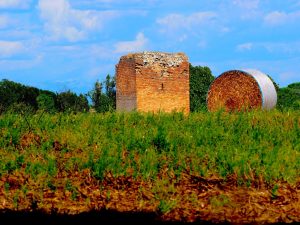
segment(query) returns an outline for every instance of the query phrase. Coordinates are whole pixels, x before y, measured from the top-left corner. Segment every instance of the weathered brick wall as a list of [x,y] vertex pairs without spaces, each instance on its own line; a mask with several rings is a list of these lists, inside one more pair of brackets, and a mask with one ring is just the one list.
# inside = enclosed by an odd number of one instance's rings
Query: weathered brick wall
[[116,97],[116,107],[117,111],[128,111],[135,110],[137,107],[136,86],[136,78],[135,65],[135,61],[133,57],[126,56],[121,58],[119,63],[116,67],[116,90],[117,88]]
[[[182,53],[172,54],[156,52],[145,52],[143,53],[132,54],[125,56],[123,56],[117,66],[117,110],[131,110],[136,109],[143,112],[154,111],[154,112],[161,111],[169,112],[176,111],[182,111],[188,114],[190,105],[189,98],[189,65],[187,56]],[[126,93],[126,82],[131,82],[135,84],[131,86],[135,90],[134,94],[135,102],[134,108],[130,101],[125,101],[123,96],[129,96]]]

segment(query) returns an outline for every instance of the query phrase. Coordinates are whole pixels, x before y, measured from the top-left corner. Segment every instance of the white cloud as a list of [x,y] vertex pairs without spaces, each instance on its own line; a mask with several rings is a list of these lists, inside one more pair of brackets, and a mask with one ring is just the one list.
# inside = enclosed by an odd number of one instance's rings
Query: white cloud
[[198,42],[197,46],[202,49],[206,48],[207,46],[207,42],[204,40],[200,40],[202,41]]
[[[102,3],[109,4],[107,3],[111,4],[115,4],[124,3],[124,0],[94,0],[90,1],[82,0],[75,0],[80,4],[96,4],[100,3],[104,4]],[[126,0],[126,4],[131,3],[141,3],[145,4],[150,3],[155,3],[159,1],[160,0]]]
[[187,34],[184,34],[178,38],[178,41],[181,42],[185,41],[188,37]]
[[1,0],[0,3],[0,8],[27,8],[29,5],[31,1],[32,0]]
[[13,60],[15,56],[21,56],[27,58],[33,57],[41,53],[36,52],[36,51],[41,45],[41,40],[38,38],[31,38],[33,39],[15,41],[1,40],[0,41],[0,58],[5,59],[10,59],[11,57]]
[[113,11],[103,11],[81,10],[73,9],[70,4],[68,0],[40,0],[38,6],[40,13],[41,18],[44,20],[44,26],[46,30],[50,35],[49,39],[54,40],[58,40],[63,39],[67,40],[71,42],[75,42],[83,39],[87,37],[88,33],[92,31],[101,29],[104,21],[108,20],[117,16],[117,12]]
[[195,26],[212,23],[217,16],[217,14],[209,11],[210,12],[200,12],[194,13],[188,16],[187,16],[180,14],[170,14],[162,18],[157,19],[157,23],[163,27],[163,31],[172,31],[180,29],[190,29],[195,28]]
[[232,30],[228,27],[225,26],[221,27],[220,31],[223,33],[227,33],[231,31]]
[[235,12],[231,15],[234,15],[234,18],[235,20],[238,15],[242,20],[256,20],[261,19],[261,18],[263,15],[263,10],[260,6],[261,1],[259,0],[232,0],[234,1],[230,1],[230,2],[226,8],[227,8],[227,10]]
[[135,52],[145,50],[146,46],[148,42],[148,39],[143,35],[145,34],[141,33],[142,32],[138,33],[135,40],[133,41],[129,41],[119,42],[115,44],[115,52],[118,53],[122,53]]
[[253,9],[257,9],[259,7],[260,1],[261,0],[233,0],[233,4],[236,5],[241,8],[249,10]]
[[253,43],[242,43],[244,44],[240,44],[235,48],[239,51],[248,51],[252,50],[253,46]]
[[292,54],[296,53],[296,54],[300,53],[300,42],[269,42],[267,43],[263,43],[261,44],[265,49],[271,53],[275,53],[277,52],[287,54]]
[[0,15],[0,29],[3,28],[7,27],[9,21],[7,16]]
[[51,54],[59,56],[65,58],[67,57],[73,60],[84,60],[89,59],[91,63],[92,62],[96,62],[97,66],[99,64],[99,60],[101,60],[101,62],[116,61],[118,59],[119,55],[114,53],[114,46],[111,46],[111,43],[104,43],[90,44],[78,45],[77,43],[73,43],[70,45],[62,45],[60,44],[56,45],[52,45],[45,50],[43,51],[47,51],[47,54]]
[[298,22],[298,21],[300,18],[300,11],[297,11],[289,13],[277,11],[273,11],[265,16],[264,21],[265,24],[271,26],[276,26],[281,25],[292,22]]
[[20,53],[24,51],[25,48],[24,47],[22,43],[17,41],[0,41],[0,57],[3,58],[11,57],[12,56]]
[[117,1],[115,0],[96,0],[97,4],[98,2],[103,3],[113,3]]
[[1,60],[0,58],[0,64],[1,70],[6,71],[18,71],[23,69],[27,69],[35,67],[37,65],[42,62],[43,58],[43,56],[42,55],[38,55],[33,58],[25,59],[5,59]]
[[236,50],[239,51],[248,51],[256,49],[263,49],[270,53],[292,54],[296,54],[300,53],[300,42],[298,41],[295,42],[259,42],[253,43],[247,42],[249,43],[244,43],[237,45]]

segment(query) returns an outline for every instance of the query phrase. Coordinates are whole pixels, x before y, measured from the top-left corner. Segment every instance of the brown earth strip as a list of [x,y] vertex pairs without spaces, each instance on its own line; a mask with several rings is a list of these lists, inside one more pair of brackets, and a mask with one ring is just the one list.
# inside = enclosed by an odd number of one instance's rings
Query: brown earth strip
[[19,172],[3,175],[0,181],[0,212],[40,212],[50,215],[76,215],[103,210],[114,211],[120,213],[144,213],[148,215],[155,215],[155,221],[191,222],[204,221],[216,223],[247,224],[266,224],[300,222],[300,182],[294,185],[278,181],[275,186],[262,185],[258,182],[251,187],[239,186],[235,178],[230,176],[227,180],[216,178],[206,179],[185,174],[179,179],[162,174],[160,179],[145,181],[128,177],[115,177],[108,173],[102,181],[95,179],[89,169],[71,174],[62,172],[52,179],[40,176],[34,178],[23,172]]

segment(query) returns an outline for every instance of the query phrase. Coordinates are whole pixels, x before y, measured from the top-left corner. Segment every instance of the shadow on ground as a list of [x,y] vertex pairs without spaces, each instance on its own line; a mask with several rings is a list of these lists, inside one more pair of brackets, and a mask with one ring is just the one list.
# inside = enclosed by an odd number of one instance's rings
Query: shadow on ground
[[[70,224],[75,225],[80,224],[84,225],[103,224],[124,224],[128,225],[135,224],[140,224],[144,225],[148,224],[163,225],[178,225],[189,224],[191,223],[169,222],[164,222],[159,220],[159,216],[154,213],[119,213],[121,212],[102,210],[104,211],[95,212],[83,213],[76,215],[63,215],[53,214],[51,215],[40,212],[20,212],[10,211],[0,212],[0,224],[29,224],[33,225],[40,224],[46,225],[63,224]],[[204,225],[213,224],[207,222],[200,221],[192,224],[206,224]]]
[[[191,223],[178,222],[160,221],[158,215],[154,213],[145,213],[141,212],[137,213],[122,213],[114,211],[103,210],[97,212],[95,211],[87,213],[83,213],[76,215],[46,214],[42,212],[22,212],[10,211],[0,212],[0,224],[23,224],[38,225],[42,224],[44,225],[65,224],[80,225],[109,224],[124,224],[129,225],[136,224],[140,224],[144,225],[148,224],[161,225],[182,225],[187,224],[196,225],[209,225],[216,224],[220,225],[231,224],[229,223],[213,223],[202,221]],[[294,225],[297,223],[292,223]]]

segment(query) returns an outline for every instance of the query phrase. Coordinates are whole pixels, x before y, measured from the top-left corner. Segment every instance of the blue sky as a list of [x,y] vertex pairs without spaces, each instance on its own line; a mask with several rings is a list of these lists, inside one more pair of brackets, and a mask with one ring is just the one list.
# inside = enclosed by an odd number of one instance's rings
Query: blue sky
[[92,89],[93,85],[96,80],[102,81],[107,74],[115,75],[115,67],[120,57],[130,52],[148,51],[185,52],[193,65],[209,66],[216,77],[229,69],[253,68],[258,69],[272,76],[281,87],[300,80],[300,0],[0,0],[0,79],[7,79],[33,86],[58,92],[70,89],[78,93],[85,93]]

